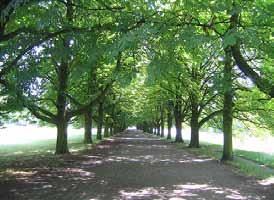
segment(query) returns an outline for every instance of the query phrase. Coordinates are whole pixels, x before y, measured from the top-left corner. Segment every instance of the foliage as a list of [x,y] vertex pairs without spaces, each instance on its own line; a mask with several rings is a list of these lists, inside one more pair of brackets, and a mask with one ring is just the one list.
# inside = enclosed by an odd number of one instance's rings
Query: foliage
[[[130,1],[116,0],[112,1],[82,0],[53,1],[23,1],[5,1],[0,7],[1,18],[0,29],[0,111],[2,119],[6,113],[22,111],[25,107],[36,117],[46,123],[54,124],[60,128],[62,123],[77,122],[82,125],[81,120],[83,113],[89,111],[93,113],[93,121],[98,122],[97,106],[100,102],[104,103],[104,119],[106,125],[110,124],[125,128],[131,125],[146,123],[153,127],[159,122],[161,113],[177,109],[184,116],[179,120],[192,124],[196,120],[200,129],[204,125],[220,128],[222,122],[221,113],[223,105],[223,94],[229,89],[222,74],[225,63],[225,51],[231,51],[233,66],[233,117],[247,124],[251,123],[273,131],[274,102],[273,39],[273,2],[260,0],[252,1],[188,1],[172,0],[148,1],[144,0]],[[5,118],[14,118],[11,114]]]

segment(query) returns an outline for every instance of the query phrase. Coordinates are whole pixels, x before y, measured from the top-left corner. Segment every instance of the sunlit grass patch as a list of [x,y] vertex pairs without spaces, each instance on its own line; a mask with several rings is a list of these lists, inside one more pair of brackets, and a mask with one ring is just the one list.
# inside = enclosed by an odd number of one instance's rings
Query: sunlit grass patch
[[[257,152],[249,151],[234,149],[234,160],[227,163],[233,166],[238,170],[249,176],[254,176],[258,178],[263,179],[274,177],[274,155],[261,152]],[[191,153],[195,155],[201,155],[208,156],[217,160],[221,160],[223,148],[222,145],[203,142],[201,142],[200,148],[188,148],[189,140],[184,140],[184,143],[173,143],[178,148],[182,148]],[[167,140],[167,142],[174,142],[174,138],[171,140],[173,141]]]
[[253,162],[251,162],[247,160],[236,157],[235,157],[233,161],[228,161],[228,163],[235,167],[242,172],[250,176],[254,176],[261,179],[265,179],[274,176],[274,170],[267,168],[262,167],[259,165]]
[[[33,165],[35,165],[31,167],[45,167],[49,166],[54,167],[58,167],[64,163],[63,157],[58,155],[54,155],[55,150],[56,140],[54,139],[50,139],[44,140],[35,141],[31,143],[27,144],[22,144],[0,145],[0,172],[5,172],[8,168],[22,169]],[[71,153],[75,153],[91,149],[95,144],[99,142],[94,135],[93,138],[94,144],[90,145],[91,144],[83,144],[83,135],[77,135],[69,138],[68,143],[69,149]]]
[[[273,167],[274,159],[274,155],[259,152],[255,152],[239,150],[235,149],[237,150],[234,150],[234,160],[232,161],[226,162],[247,175],[252,176],[263,179],[264,178],[268,178],[274,176],[274,169],[268,167]],[[177,144],[178,147],[186,149],[189,152],[196,155],[205,155],[213,158],[217,160],[221,159],[222,153],[222,145],[211,144],[205,143],[207,144],[201,144],[201,148],[187,148],[187,146],[188,142],[187,142],[183,144]]]
[[235,154],[240,157],[244,157],[245,159],[249,159],[256,162],[261,165],[264,165],[270,167],[274,169],[274,155],[260,152],[255,152],[240,150],[235,150]]
[[[22,154],[26,155],[41,154],[51,154],[55,152],[56,139],[49,139],[47,140],[43,140],[35,141],[31,143],[27,144],[18,144],[4,145],[0,145],[0,155],[3,156],[22,155]],[[89,147],[91,145],[87,144],[83,144],[83,135],[79,135],[71,137],[68,139],[68,143],[69,149],[73,152],[83,150]],[[93,140],[95,145],[98,141],[96,141],[96,137],[94,136],[93,135]]]

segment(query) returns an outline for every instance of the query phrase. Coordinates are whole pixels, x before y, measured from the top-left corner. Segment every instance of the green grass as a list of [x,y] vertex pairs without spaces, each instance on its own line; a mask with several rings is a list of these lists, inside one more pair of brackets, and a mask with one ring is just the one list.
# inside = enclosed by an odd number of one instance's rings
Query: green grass
[[[261,152],[257,152],[249,151],[234,149],[234,160],[226,163],[234,167],[234,169],[239,171],[249,176],[253,176],[262,179],[268,178],[274,176],[274,155]],[[219,161],[222,156],[222,145],[207,143],[201,143],[201,147],[196,149],[194,148],[187,148],[190,141],[186,140],[182,144],[174,143],[178,148],[182,148],[191,153],[195,155],[201,155],[208,156]],[[168,140],[169,142],[174,141],[174,137],[172,140]],[[160,138],[165,140],[167,138]]]
[[253,176],[258,178],[261,179],[265,179],[270,177],[274,177],[274,170],[272,169],[262,167],[259,165],[253,162],[250,162],[244,159],[238,158],[240,157],[235,157],[233,161],[229,161],[228,163],[233,166],[238,170],[249,176]]
[[[54,139],[48,139],[50,140],[46,140],[36,141],[28,144],[24,144],[4,145],[0,145],[0,155],[3,156],[21,155],[22,154],[26,155],[31,154],[31,155],[38,154],[43,154],[50,153],[50,154],[54,153],[55,149],[56,140]],[[70,137],[68,140],[68,144],[70,151],[78,151],[83,150],[89,146],[90,145],[87,145],[83,144],[83,137],[84,136],[80,135],[78,136]],[[97,142],[95,138],[95,136],[93,139],[95,143]]]
[[[51,139],[49,140],[45,140],[37,141],[27,144],[2,145],[0,145],[0,172],[5,171],[10,168],[19,168],[19,169],[27,167],[29,163],[33,163],[33,165],[37,164],[40,166],[53,166],[57,167],[63,164],[64,160],[62,156],[54,155],[55,149],[56,139]],[[83,135],[78,136],[70,137],[68,141],[69,145],[69,149],[71,153],[83,151],[91,149],[95,145],[101,141],[96,140],[96,136],[93,136],[93,141],[94,141],[93,145],[83,143]]]
[[[258,178],[266,178],[274,176],[274,155],[259,152],[255,152],[240,150],[234,150],[234,160],[232,161],[226,162],[231,165],[241,172],[245,174],[250,176],[254,176]],[[187,144],[177,144],[178,147],[186,149],[189,152],[196,155],[205,155],[215,159],[218,160],[221,158],[222,154],[222,145],[203,143],[200,148],[195,149],[187,148]]]
[[270,167],[274,169],[274,155],[269,154],[260,152],[256,152],[240,150],[235,150],[235,155],[247,159],[251,160],[258,163],[259,164],[264,165]]

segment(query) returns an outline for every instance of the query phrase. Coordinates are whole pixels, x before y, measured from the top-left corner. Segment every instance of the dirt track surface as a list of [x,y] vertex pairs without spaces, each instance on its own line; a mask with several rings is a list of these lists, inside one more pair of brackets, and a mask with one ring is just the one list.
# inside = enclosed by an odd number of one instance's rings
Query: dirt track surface
[[221,165],[216,161],[208,158],[195,156],[175,147],[174,144],[168,143],[153,136],[136,131],[127,131],[120,135],[106,141],[99,145],[94,150],[65,158],[64,166],[53,168],[33,167],[27,172],[18,174],[15,179],[4,179],[0,180],[0,199],[23,200],[27,199],[48,200],[99,200],[104,199],[108,200],[117,199],[159,199],[182,200],[220,200],[225,199],[240,200],[244,199],[249,200],[274,200],[274,186],[262,186],[256,180],[242,176],[234,172],[229,166]]

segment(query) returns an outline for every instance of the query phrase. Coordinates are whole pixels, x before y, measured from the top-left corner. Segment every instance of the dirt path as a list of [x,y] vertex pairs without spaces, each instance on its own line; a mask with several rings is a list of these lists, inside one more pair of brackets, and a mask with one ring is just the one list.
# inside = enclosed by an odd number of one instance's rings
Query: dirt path
[[14,200],[18,199],[22,200],[26,199],[53,200],[96,200],[104,199],[108,200],[117,199],[164,199],[177,200],[192,199],[199,200],[244,199],[249,200],[274,199],[274,190],[273,186],[263,186],[258,184],[256,180],[239,175],[233,172],[228,166],[218,164],[216,161],[191,155],[183,150],[176,149],[174,145],[140,132],[133,131],[129,131],[105,142],[92,151],[69,157],[65,159],[65,163],[63,167],[55,168],[32,168],[27,172],[19,173],[16,179],[0,180],[0,200],[10,199]]

